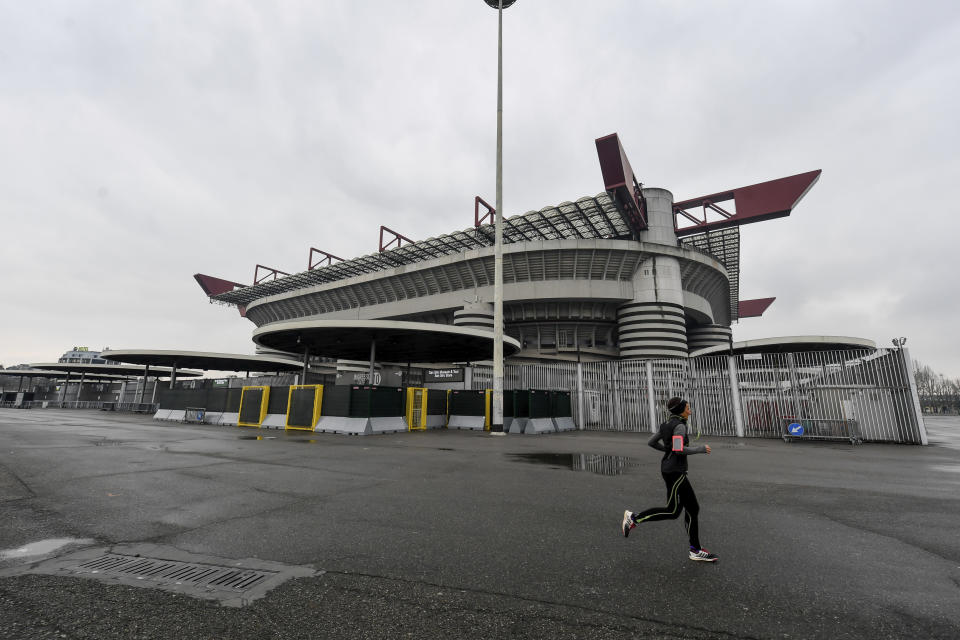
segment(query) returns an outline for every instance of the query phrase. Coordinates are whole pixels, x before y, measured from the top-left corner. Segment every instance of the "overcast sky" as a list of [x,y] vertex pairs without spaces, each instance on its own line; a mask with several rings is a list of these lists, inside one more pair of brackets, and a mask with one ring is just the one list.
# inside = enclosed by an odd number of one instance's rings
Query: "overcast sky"
[[[348,259],[377,251],[379,224],[417,240],[472,226],[474,195],[495,200],[496,14],[480,0],[118,1],[0,1],[0,364],[53,361],[72,346],[253,352],[252,324],[230,307],[210,305],[191,275],[200,272],[249,284],[257,263],[292,272],[305,271],[311,245]],[[960,172],[960,3],[949,1],[520,0],[505,13],[504,208],[508,216],[599,193],[603,187],[593,140],[617,131],[641,182],[673,191],[676,201],[820,168],[823,177],[789,218],[742,227],[740,298],[778,297],[764,317],[735,324],[734,339],[814,334],[865,337],[887,347],[894,336],[906,336],[914,358],[951,377],[960,377],[960,219],[956,189]]]

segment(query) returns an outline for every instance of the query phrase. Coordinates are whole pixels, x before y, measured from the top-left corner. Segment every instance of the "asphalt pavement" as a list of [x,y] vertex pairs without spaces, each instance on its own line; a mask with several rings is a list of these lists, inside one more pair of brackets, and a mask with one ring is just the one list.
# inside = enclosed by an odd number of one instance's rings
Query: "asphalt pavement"
[[[363,437],[154,422],[149,417],[93,411],[0,409],[0,638],[479,638],[958,638],[960,626],[960,418],[927,418],[930,447],[724,438],[704,438],[714,452],[690,459],[690,478],[700,500],[702,544],[721,558],[716,564],[690,562],[682,520],[641,524],[626,540],[618,528],[623,513],[666,503],[657,452],[645,446],[646,434],[591,431],[524,437],[446,430]],[[148,580],[71,572],[81,557],[112,554],[271,569],[274,582],[232,600],[159,588]]]

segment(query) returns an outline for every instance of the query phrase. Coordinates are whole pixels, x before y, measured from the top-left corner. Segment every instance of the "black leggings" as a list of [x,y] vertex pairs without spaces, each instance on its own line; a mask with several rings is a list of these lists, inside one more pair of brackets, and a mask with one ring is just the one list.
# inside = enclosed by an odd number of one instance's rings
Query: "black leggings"
[[685,472],[675,472],[671,473],[662,473],[668,495],[668,504],[664,507],[652,508],[633,515],[634,522],[638,524],[644,522],[679,518],[681,508],[684,512],[684,519],[689,538],[689,544],[696,549],[700,549],[698,518],[699,506],[693,489]]

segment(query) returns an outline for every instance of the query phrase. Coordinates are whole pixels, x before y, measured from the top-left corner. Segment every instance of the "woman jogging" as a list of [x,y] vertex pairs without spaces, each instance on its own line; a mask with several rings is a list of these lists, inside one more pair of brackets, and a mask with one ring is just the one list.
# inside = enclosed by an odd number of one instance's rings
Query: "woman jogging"
[[622,531],[625,538],[637,524],[644,522],[678,518],[682,509],[690,544],[689,559],[696,561],[715,562],[719,558],[701,547],[699,537],[698,518],[699,506],[693,489],[687,476],[687,455],[712,452],[709,445],[689,445],[687,420],[691,413],[690,403],[679,397],[671,397],[667,403],[667,407],[671,414],[670,418],[659,426],[659,430],[648,441],[649,446],[664,452],[661,463],[661,473],[667,488],[668,502],[665,507],[652,508],[638,513],[625,510],[622,522]]

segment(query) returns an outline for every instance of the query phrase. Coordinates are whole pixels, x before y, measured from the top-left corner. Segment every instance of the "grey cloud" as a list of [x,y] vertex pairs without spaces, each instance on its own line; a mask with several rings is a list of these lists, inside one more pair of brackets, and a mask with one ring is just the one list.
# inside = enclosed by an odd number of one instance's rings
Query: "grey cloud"
[[[402,2],[258,3],[152,2],[10,3],[0,9],[0,159],[3,230],[0,269],[18,276],[1,297],[0,332],[0,363],[51,359],[73,344],[143,348],[190,347],[249,352],[251,325],[230,309],[208,305],[190,275],[198,271],[249,282],[257,262],[287,270],[303,270],[310,245],[347,257],[374,252],[380,223],[417,239],[470,226],[474,195],[494,199],[496,15],[480,2],[425,1],[417,12]],[[779,296],[766,317],[737,324],[737,338],[802,333],[845,333],[886,341],[893,334],[909,335],[915,356],[950,375],[960,375],[960,340],[950,326],[959,260],[951,245],[959,229],[949,191],[956,174],[960,9],[953,3],[837,2],[670,2],[523,0],[505,14],[505,208],[510,215],[597,193],[602,187],[592,140],[617,130],[641,180],[685,198],[822,167],[824,176],[791,218],[743,228],[742,297]]]

